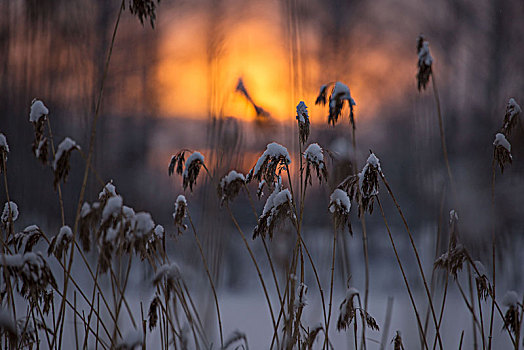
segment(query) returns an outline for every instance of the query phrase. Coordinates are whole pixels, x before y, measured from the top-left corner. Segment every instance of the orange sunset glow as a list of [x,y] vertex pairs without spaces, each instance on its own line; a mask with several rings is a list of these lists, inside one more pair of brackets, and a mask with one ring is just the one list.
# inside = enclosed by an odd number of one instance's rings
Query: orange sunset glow
[[322,64],[331,64],[320,60],[321,40],[314,30],[306,28],[302,37],[301,56],[300,86],[293,90],[290,68],[290,55],[282,23],[278,17],[265,15],[235,19],[234,24],[221,26],[223,38],[219,45],[219,53],[210,65],[208,61],[207,47],[209,33],[205,15],[194,11],[192,15],[176,17],[165,26],[159,49],[160,60],[155,72],[160,114],[165,117],[178,116],[194,119],[204,119],[209,115],[209,86],[215,83],[214,110],[219,115],[236,117],[246,121],[254,120],[256,114],[251,104],[235,90],[238,79],[242,78],[246,87],[256,104],[268,111],[274,119],[281,121],[293,119],[295,111],[294,106],[302,99],[308,105],[312,122],[325,122],[326,108],[313,105],[320,85],[336,79],[348,84],[357,103],[356,112],[357,118],[370,118],[376,115],[381,107],[398,99],[414,84],[415,62],[407,59],[411,53],[396,47],[394,42],[377,46],[361,43],[356,35],[355,50],[358,54],[349,55],[335,77],[325,76]]

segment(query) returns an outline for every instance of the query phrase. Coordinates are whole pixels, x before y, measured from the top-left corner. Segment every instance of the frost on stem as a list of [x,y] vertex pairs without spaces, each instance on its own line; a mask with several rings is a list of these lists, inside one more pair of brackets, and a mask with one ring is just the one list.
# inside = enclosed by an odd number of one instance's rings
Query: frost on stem
[[336,228],[340,228],[346,226],[346,224],[348,228],[351,235],[352,232],[349,214],[350,214],[351,203],[348,194],[343,190],[338,188],[333,191],[330,197],[330,203],[328,209],[332,213]]
[[507,105],[504,120],[504,124],[502,128],[502,133],[506,135],[510,136],[511,132],[516,126],[519,120],[519,116],[521,112],[521,107],[517,103],[514,98],[510,98]]
[[282,169],[292,162],[287,149],[281,145],[275,142],[274,142],[267,145],[266,149],[255,165],[248,174],[245,181],[248,183],[254,179],[260,182],[264,179],[268,186],[273,187],[277,175],[277,167],[278,169],[278,176]]
[[143,26],[145,20],[149,20],[151,27],[154,28],[156,17],[156,7],[160,0],[155,1],[153,0],[129,0],[128,4],[130,12],[137,17],[140,21]]
[[295,218],[292,209],[292,199],[291,194],[288,189],[281,189],[281,185],[277,184],[272,194],[268,197],[264,207],[262,215],[259,218],[258,223],[254,229],[253,238],[254,239],[258,236],[265,238],[267,234],[272,239],[275,226],[280,222],[287,217]]
[[54,254],[58,260],[61,260],[63,255],[64,251],[67,251],[68,245],[72,241],[73,235],[71,228],[66,225],[60,228],[58,235],[54,236],[49,245],[48,251],[48,255]]
[[185,168],[182,175],[183,177],[183,185],[184,191],[189,185],[191,192],[199,174],[201,167],[204,166],[204,157],[201,153],[197,152],[193,152],[187,159],[185,164]]
[[231,202],[238,194],[244,185],[245,183],[245,178],[243,174],[239,173],[232,169],[228,174],[221,179],[217,189],[218,196],[220,197],[221,205],[222,205],[226,202]]
[[430,53],[429,48],[429,43],[424,40],[424,36],[421,34],[417,39],[418,70],[417,77],[418,90],[424,89],[425,90],[430,77],[432,74],[432,67],[433,59]]
[[7,155],[9,152],[9,148],[5,135],[2,133],[0,133],[0,158],[1,156],[0,163],[0,174],[3,170],[4,172],[4,160],[7,161]]
[[187,212],[187,202],[185,196],[181,195],[179,195],[175,203],[175,210],[172,215],[174,220],[174,224],[178,231],[178,234],[182,234],[182,231],[187,229],[187,225],[183,224],[183,220],[186,216]]
[[505,164],[512,164],[511,145],[503,133],[496,133],[495,139],[493,143],[494,147],[494,158],[498,163],[500,167],[502,173],[503,173]]
[[32,148],[33,153],[37,159],[41,161],[44,164],[46,164],[48,159],[48,140],[44,134],[45,122],[46,122],[49,111],[42,101],[34,98],[31,104],[30,115],[29,121],[33,124],[34,128],[34,132],[35,136],[33,141]]
[[73,150],[80,150],[80,148],[75,141],[68,137],[66,137],[58,146],[53,162],[54,178],[54,186],[56,191],[57,186],[60,181],[66,182],[69,173],[70,167],[70,155]]
[[309,117],[306,104],[302,101],[300,101],[296,108],[297,112],[296,118],[298,122],[299,134],[299,138],[302,145],[306,143],[310,133],[310,124]]

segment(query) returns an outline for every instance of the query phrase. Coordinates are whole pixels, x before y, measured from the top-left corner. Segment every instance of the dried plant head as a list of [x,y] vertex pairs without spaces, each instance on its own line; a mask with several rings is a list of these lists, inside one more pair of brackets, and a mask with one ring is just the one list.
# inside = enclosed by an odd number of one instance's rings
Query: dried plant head
[[[235,343],[242,341],[247,345],[247,338],[246,334],[237,330],[235,330],[226,340],[222,349],[227,349],[232,345]],[[235,349],[247,349],[247,346],[245,347],[242,345],[235,347]]]
[[435,261],[434,266],[435,268],[439,268],[448,271],[456,280],[458,272],[462,269],[464,261],[467,261],[468,255],[466,249],[460,244],[456,244],[456,247],[450,247],[450,250],[443,254]]
[[22,232],[17,233],[8,240],[7,244],[14,247],[16,252],[22,252],[24,253],[32,251],[33,248],[44,235],[43,231],[36,225],[30,225],[25,228]]
[[42,101],[37,99],[33,99],[30,110],[30,116],[29,121],[33,124],[34,130],[34,135],[35,135],[32,146],[32,149],[34,156],[44,164],[46,164],[48,159],[48,141],[44,134],[45,125],[49,111]]
[[286,148],[275,142],[268,144],[265,151],[260,157],[255,165],[248,174],[245,181],[248,183],[254,179],[260,182],[264,180],[268,186],[272,188],[274,186],[275,180],[280,174],[281,170],[286,168],[292,161]]
[[69,173],[70,167],[70,155],[73,150],[80,150],[80,147],[71,138],[67,137],[59,144],[56,152],[55,157],[53,161],[54,179],[53,183],[56,191],[57,186],[60,181],[66,182]]
[[349,327],[356,315],[356,311],[357,309],[354,304],[354,298],[359,296],[359,291],[354,288],[349,288],[346,293],[344,300],[340,303],[339,309],[340,313],[337,322],[337,330],[339,331],[344,330]]
[[319,181],[321,184],[323,179],[327,182],[328,177],[327,168],[324,161],[324,157],[322,148],[316,143],[311,143],[306,149],[303,155],[306,161],[305,170],[305,181],[311,183],[311,168],[315,169]]
[[246,99],[253,107],[255,111],[256,115],[256,119],[257,123],[263,123],[268,121],[270,117],[270,113],[268,112],[260,106],[257,105],[247,90],[244,83],[242,78],[239,78],[236,86],[235,91],[239,93],[246,98]]
[[174,224],[178,231],[178,234],[182,234],[182,231],[186,230],[188,226],[183,223],[183,219],[186,217],[187,211],[187,201],[184,195],[179,195],[175,203],[175,210],[173,214],[172,215],[174,220]]
[[7,155],[9,152],[9,148],[5,135],[2,133],[0,133],[0,157],[3,159],[0,159],[0,173],[6,169],[2,168],[4,167],[4,162],[8,161],[7,160]]
[[521,112],[521,107],[517,103],[514,98],[510,98],[507,105],[505,114],[503,127],[501,132],[509,137],[514,128],[515,128],[519,121],[519,116]]
[[281,222],[288,217],[294,220],[295,218],[292,207],[292,196],[288,189],[281,189],[281,185],[277,184],[272,194],[267,199],[262,214],[259,218],[253,233],[253,240],[258,236],[262,236],[264,239],[268,234],[271,240],[272,239],[274,230],[277,224]]
[[322,85],[320,88],[319,94],[316,99],[315,104],[316,105],[320,104],[324,105],[326,104],[327,92],[327,85]]
[[189,186],[190,190],[193,191],[193,185],[195,184],[201,168],[203,166],[205,167],[204,161],[204,157],[200,152],[195,151],[187,158],[184,171],[182,175],[183,177],[183,186],[184,190]]
[[382,172],[379,160],[372,151],[361,172],[354,176],[351,176],[345,179],[339,186],[339,188],[345,188],[351,198],[357,202],[359,206],[359,218],[361,213],[369,212],[372,215],[374,200],[379,192],[379,177]]
[[303,349],[305,349],[309,350],[313,349],[313,345],[317,337],[320,333],[320,331],[323,331],[324,329],[322,325],[319,325],[310,330],[309,327],[306,332],[306,338],[303,344]]
[[149,20],[151,27],[154,28],[156,17],[156,7],[160,0],[154,1],[156,0],[129,0],[128,4],[130,12],[137,17],[140,21],[143,26],[145,20]]
[[15,224],[13,223],[18,219],[19,215],[18,205],[14,202],[13,201],[9,201],[4,204],[4,206],[1,217],[0,218],[2,226],[6,231],[7,232],[13,232],[15,228],[10,226]]
[[399,331],[397,329],[395,337],[393,338],[392,342],[394,345],[394,350],[404,350],[404,348],[401,335]]
[[168,169],[168,175],[171,176],[175,171],[175,166],[176,168],[176,173],[180,175],[182,175],[184,171],[185,155],[186,150],[181,150],[176,154],[172,156]]
[[366,326],[371,329],[377,331],[379,331],[379,327],[375,319],[365,310],[361,308],[359,308],[359,311],[362,319],[366,320],[365,321]]
[[429,43],[424,40],[424,36],[421,34],[417,39],[418,70],[417,77],[417,82],[419,92],[423,89],[425,90],[430,77],[432,74],[432,67],[433,59],[430,53],[429,48]]
[[352,232],[349,213],[350,214],[351,203],[348,194],[343,189],[338,188],[333,191],[330,197],[330,201],[328,209],[333,215],[333,219],[335,223],[335,228],[342,228],[347,226],[351,235]]
[[479,261],[474,261],[474,271],[475,269],[474,277],[476,282],[477,292],[480,299],[487,300],[487,296],[493,295],[492,291],[492,287],[488,280],[485,268],[483,264]]
[[494,157],[495,161],[500,165],[501,173],[503,173],[505,164],[512,164],[511,145],[503,133],[496,133],[495,139],[493,143],[494,147]]
[[520,332],[521,320],[520,312],[522,312],[521,309],[519,313],[519,306],[522,310],[522,304],[519,305],[519,300],[518,294],[514,291],[507,291],[502,300],[503,305],[507,307],[506,312],[504,316],[504,328],[509,330],[516,336]]
[[49,245],[48,251],[48,255],[54,254],[58,260],[61,260],[63,255],[64,251],[67,251],[68,245],[72,240],[73,236],[73,232],[69,226],[65,225],[60,230],[58,234],[54,236]]
[[155,296],[150,304],[148,312],[149,331],[150,330],[151,332],[156,326],[159,318],[158,315],[158,309],[161,302],[159,297],[160,296],[156,295]]
[[[78,234],[82,247],[84,251],[89,252],[91,247],[91,236],[97,231],[101,220],[102,208],[100,202],[95,202],[91,205],[85,201],[80,211]],[[103,198],[105,204],[109,196]],[[105,188],[109,185],[108,183]],[[116,191],[115,194],[116,197]]]
[[165,230],[163,226],[161,225],[156,225],[152,235],[151,234],[148,240],[147,239],[146,247],[146,251],[148,255],[152,257],[156,255],[158,251],[159,251],[163,248],[162,246],[165,239]]
[[354,107],[356,104],[354,100],[351,96],[348,86],[340,82],[336,82],[334,86],[331,94],[329,100],[329,109],[328,124],[332,124],[334,126],[337,122],[342,112],[343,107],[346,100],[350,111],[349,114],[349,118],[353,129],[355,129],[354,111]]
[[230,202],[236,197],[242,188],[245,184],[245,179],[244,175],[235,171],[236,170],[231,170],[228,174],[221,179],[219,184],[217,187],[217,192],[222,206],[225,203]]
[[296,108],[297,114],[296,118],[298,122],[299,136],[300,141],[303,146],[306,143],[310,133],[310,124],[309,117],[306,104],[302,101],[300,101]]

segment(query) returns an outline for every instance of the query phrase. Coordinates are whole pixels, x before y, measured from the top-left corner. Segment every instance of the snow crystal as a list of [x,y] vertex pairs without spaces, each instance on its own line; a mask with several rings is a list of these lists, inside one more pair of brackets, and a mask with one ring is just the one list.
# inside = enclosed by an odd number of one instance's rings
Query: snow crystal
[[337,188],[333,192],[330,197],[330,202],[329,209],[331,213],[335,213],[336,207],[341,208],[347,213],[349,213],[351,206],[350,198],[346,192],[342,190]]
[[433,60],[433,59],[429,51],[429,43],[426,41],[424,41],[418,53],[418,56],[419,62],[423,62],[426,66],[430,66],[432,64]]
[[513,291],[507,291],[502,300],[503,305],[510,307],[516,307],[518,303],[518,297],[519,299],[517,292]]
[[245,178],[243,174],[236,172],[238,171],[232,170],[226,176],[221,179],[221,186],[223,187],[236,180],[240,180],[245,182]]
[[306,123],[306,120],[309,120],[309,118],[306,104],[302,101],[300,101],[296,108],[297,112],[297,114],[296,119],[299,120],[300,123]]
[[185,164],[185,168],[183,174],[184,178],[188,176],[188,167],[194,162],[199,160],[202,163],[204,163],[204,157],[200,152],[196,151],[195,151],[188,157]]
[[34,99],[32,103],[30,113],[30,117],[29,121],[32,122],[38,122],[42,116],[45,116],[49,114],[49,110],[48,109],[41,100]]
[[155,227],[155,225],[149,212],[140,212],[135,215],[136,224],[135,229],[135,234],[138,236],[142,236],[147,234],[151,232]]
[[17,204],[12,201],[10,201],[8,205],[7,201],[4,206],[3,212],[1,218],[2,222],[8,223],[9,219],[9,207],[11,210],[11,217],[13,222],[17,220],[19,213]]
[[323,156],[323,151],[321,147],[316,143],[311,143],[307,148],[304,153],[304,158],[309,161],[320,166],[323,166],[324,157]]
[[76,143],[75,141],[68,137],[65,137],[63,141],[59,144],[57,151],[55,155],[55,158],[53,162],[53,169],[56,170],[57,165],[58,161],[63,155],[65,153],[70,151],[75,148],[80,150],[80,148]]
[[118,195],[113,197],[109,198],[103,210],[102,217],[102,222],[103,222],[107,221],[112,215],[114,217],[118,215],[122,208],[123,202],[123,200],[121,196]]
[[63,226],[62,226],[60,230],[57,238],[57,242],[61,242],[64,238],[68,239],[72,239],[73,235],[71,228],[67,225]]
[[266,214],[279,206],[287,201],[292,202],[292,198],[291,194],[288,189],[283,190],[281,191],[277,186],[274,191],[267,199],[263,210],[263,214],[261,215],[266,215]]
[[508,152],[511,152],[511,146],[507,139],[506,139],[505,135],[501,133],[497,133],[495,139],[493,143],[494,146],[501,146],[505,148]]
[[9,151],[9,146],[8,146],[6,138],[4,134],[2,133],[0,133],[0,149],[4,148],[4,151],[8,153]]
[[286,164],[292,163],[288,153],[287,149],[283,146],[275,142],[271,142],[273,143],[268,144],[264,152],[258,160],[253,170],[253,174],[257,174],[260,170],[260,169],[267,158],[277,159],[284,156]]
[[116,188],[112,183],[112,181],[107,183],[99,194],[99,198],[100,200],[104,198],[110,196],[108,197],[116,196]]

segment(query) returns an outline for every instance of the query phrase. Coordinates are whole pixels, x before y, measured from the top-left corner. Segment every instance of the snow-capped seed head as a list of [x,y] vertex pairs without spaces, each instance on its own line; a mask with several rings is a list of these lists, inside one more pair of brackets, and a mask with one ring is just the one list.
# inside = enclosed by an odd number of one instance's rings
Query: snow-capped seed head
[[329,100],[329,109],[328,124],[332,124],[334,126],[337,122],[342,112],[342,111],[345,102],[346,100],[350,110],[349,116],[351,125],[355,130],[355,124],[353,107],[357,105],[356,104],[350,93],[349,87],[341,82],[336,82],[333,87]]
[[483,264],[479,261],[475,261],[474,264],[475,269],[474,274],[476,284],[477,288],[477,292],[480,299],[486,300],[489,295],[492,295],[492,288],[487,278],[486,270]]
[[33,248],[44,235],[43,231],[36,225],[30,225],[25,228],[22,232],[17,233],[8,240],[7,244],[15,247],[15,251],[21,252],[23,251],[24,253],[32,251]]
[[54,254],[58,260],[62,260],[63,252],[67,250],[69,244],[72,240],[73,236],[73,232],[69,226],[65,225],[60,230],[58,234],[54,236],[49,245],[48,251],[48,255]]
[[193,187],[196,182],[196,180],[199,174],[201,167],[204,166],[204,157],[201,153],[197,152],[193,152],[187,159],[185,164],[185,168],[183,174],[183,183],[184,191],[189,185],[191,192]]
[[306,104],[302,101],[296,106],[297,114],[296,118],[298,122],[299,132],[299,136],[301,144],[305,144],[309,136],[310,132],[310,124],[309,117]]
[[503,133],[509,136],[516,125],[518,124],[519,116],[521,112],[521,107],[517,103],[514,98],[510,98],[507,105],[504,120],[504,124],[502,130]]
[[324,162],[323,150],[317,143],[313,143],[308,146],[305,151],[303,156],[306,160],[306,172],[305,181],[309,181],[311,185],[311,166],[316,170],[317,177],[320,183],[321,183],[323,179],[327,181],[327,168]]
[[184,171],[185,155],[185,150],[181,150],[176,154],[172,156],[168,169],[168,175],[171,176],[175,171],[175,166],[176,168],[176,173],[180,175],[182,175]]
[[238,194],[244,185],[245,183],[245,178],[243,174],[239,173],[232,169],[228,174],[221,179],[219,184],[217,188],[217,192],[222,204],[225,202],[229,202],[233,200]]
[[335,223],[335,227],[342,228],[347,225],[350,233],[352,233],[349,214],[350,214],[351,203],[348,194],[343,190],[338,188],[333,191],[330,197],[330,201],[328,209],[333,214],[333,218]]
[[505,164],[512,164],[511,145],[503,133],[496,133],[495,139],[493,143],[494,147],[494,158],[498,163],[501,169],[502,174],[503,173]]
[[7,156],[7,153],[9,153],[9,148],[5,135],[2,133],[0,133],[0,154],[4,156]]
[[284,167],[291,163],[291,159],[286,148],[275,142],[274,142],[267,145],[266,149],[260,157],[255,165],[248,174],[246,180],[249,183],[253,178],[260,182],[264,179],[267,185],[271,187],[275,184],[275,179],[279,174],[276,173],[279,166]]
[[6,225],[8,224],[10,220],[15,221],[16,221],[19,215],[19,212],[18,207],[16,203],[12,201],[4,203],[4,206],[1,218],[3,224]]
[[69,163],[71,152],[76,149],[80,151],[80,148],[75,141],[68,137],[66,137],[59,145],[56,152],[55,157],[53,161],[54,177],[54,185],[55,189],[61,180],[65,182],[67,178],[70,168],[70,161]]
[[274,229],[277,224],[287,217],[295,218],[292,212],[292,196],[288,189],[284,189],[282,190],[278,184],[271,195],[267,199],[262,214],[259,218],[258,223],[254,230],[253,239],[260,235],[265,238],[266,235],[269,235],[270,239],[272,238]]
[[358,175],[359,197],[358,195],[359,206],[361,206],[364,212],[368,211],[371,215],[373,208],[374,198],[378,195],[379,191],[379,178],[382,171],[381,168],[379,159],[375,155],[374,153],[371,153],[367,160],[365,165],[362,170]]
[[165,231],[164,227],[163,226],[158,224],[158,226],[157,224],[154,230],[154,233],[157,238],[162,239],[164,237]]
[[107,183],[101,191],[98,196],[99,200],[103,203],[107,201],[110,197],[117,196],[116,189],[111,179],[111,181]]
[[434,267],[446,270],[456,279],[458,272],[463,268],[463,264],[466,260],[468,256],[467,252],[464,247],[460,244],[456,244],[455,246],[451,245],[450,250],[441,255],[434,263]]
[[394,345],[394,350],[400,350],[404,349],[403,342],[402,344],[402,339],[400,331],[396,331],[396,334],[392,341],[392,342]]
[[429,48],[429,43],[424,40],[424,35],[420,35],[417,39],[418,70],[417,77],[418,90],[424,89],[425,90],[430,77],[432,73],[432,67],[433,59],[430,53]]
[[337,322],[337,331],[345,330],[352,322],[356,315],[356,309],[354,305],[354,298],[359,296],[359,292],[354,288],[349,288],[346,293],[346,295],[339,307],[340,313]]
[[150,304],[148,314],[149,330],[151,331],[156,327],[158,320],[158,308],[160,303],[160,299],[157,294],[155,296]]
[[123,201],[122,196],[118,195],[116,196],[110,197],[107,201],[103,209],[102,214],[102,221],[101,219],[102,224],[106,223],[111,219],[115,219],[121,215],[122,213]]
[[34,98],[31,104],[30,115],[29,121],[35,123],[39,122],[42,117],[45,121],[45,119],[49,113],[48,109],[41,100],[35,99]]
[[181,195],[179,195],[175,203],[175,210],[172,216],[173,216],[175,227],[177,228],[179,235],[180,233],[181,235],[183,230],[187,229],[187,225],[183,224],[183,219],[185,218],[187,211],[187,202],[185,196]]

